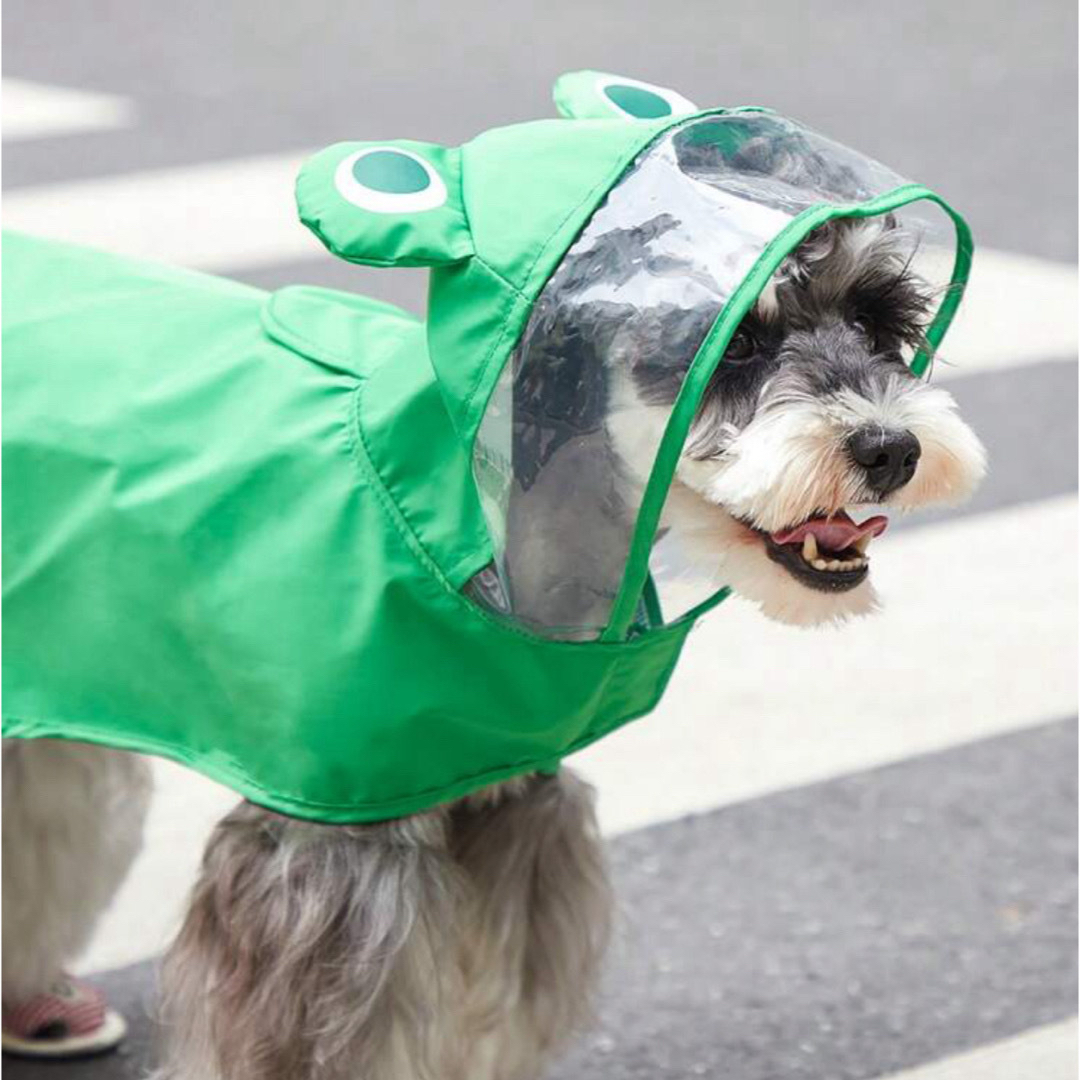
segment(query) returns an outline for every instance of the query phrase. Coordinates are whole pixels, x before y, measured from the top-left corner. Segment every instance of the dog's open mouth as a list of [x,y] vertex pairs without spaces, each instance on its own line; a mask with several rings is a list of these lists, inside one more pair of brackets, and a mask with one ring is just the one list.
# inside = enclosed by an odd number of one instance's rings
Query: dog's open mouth
[[821,591],[837,592],[850,590],[863,581],[868,573],[868,547],[873,538],[881,534],[887,526],[887,517],[876,515],[857,525],[845,511],[827,516],[814,516],[798,525],[771,533],[762,533],[768,555],[802,583]]

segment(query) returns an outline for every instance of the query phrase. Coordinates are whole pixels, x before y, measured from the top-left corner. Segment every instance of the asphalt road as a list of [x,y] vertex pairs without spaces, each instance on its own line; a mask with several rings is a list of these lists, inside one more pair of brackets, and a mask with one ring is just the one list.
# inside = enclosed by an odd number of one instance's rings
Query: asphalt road
[[[854,5],[839,0],[617,5],[552,0],[541,9],[482,3],[446,5],[195,0],[186,4],[7,0],[4,15],[4,77],[119,97],[134,107],[129,121],[12,140],[4,149],[4,186],[12,197],[299,150],[346,138],[412,137],[453,144],[491,125],[552,114],[549,84],[564,69],[598,67],[672,86],[703,104],[768,104],[849,143],[941,191],[968,216],[980,244],[1041,263],[1013,262],[1018,298],[1009,319],[1029,325],[1030,361],[975,365],[949,386],[991,450],[992,477],[963,513],[925,515],[906,523],[912,552],[965,528],[1026,538],[1026,548],[1003,551],[964,596],[974,596],[973,663],[950,689],[950,709],[981,714],[934,753],[896,752],[884,768],[836,766],[829,778],[810,785],[788,779],[696,815],[629,814],[611,848],[625,917],[607,982],[602,1021],[551,1074],[552,1078],[709,1076],[731,1080],[857,1080],[888,1075],[1065,1021],[1075,1013],[1075,691],[1045,686],[1067,669],[1054,652],[1076,636],[1073,593],[1047,589],[1045,635],[1018,636],[1005,669],[985,642],[1018,612],[995,600],[1033,575],[1066,575],[1041,528],[1076,506],[1076,347],[1048,334],[1039,274],[1067,274],[1076,254],[1076,9],[1064,0]],[[336,263],[313,244],[309,255],[246,264],[243,249],[213,268],[267,288],[299,281],[369,292],[419,310],[424,282],[417,272],[384,273]],[[9,1076],[117,1080],[137,1076],[149,1057],[152,975],[145,962],[104,977],[112,997],[138,1023],[125,1053],[80,1066],[37,1067],[6,1060]],[[901,650],[874,658],[877,692],[902,700],[951,613],[945,600]],[[1076,1074],[1056,1058],[1055,1072],[960,1072],[968,1080],[1063,1080]],[[1018,687],[1030,706],[1006,721],[989,714]],[[842,705],[863,691],[851,682],[837,687],[837,724],[852,722]],[[975,572],[976,558],[957,552],[956,578]],[[726,699],[720,676],[699,691]]]

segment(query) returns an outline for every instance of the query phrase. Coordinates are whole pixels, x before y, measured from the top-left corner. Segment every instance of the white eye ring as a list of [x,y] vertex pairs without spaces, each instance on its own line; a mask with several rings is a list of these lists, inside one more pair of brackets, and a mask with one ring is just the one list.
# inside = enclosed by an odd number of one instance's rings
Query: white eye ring
[[615,86],[623,86],[630,87],[650,93],[662,99],[670,108],[672,117],[698,112],[698,106],[682,95],[673,90],[643,81],[617,76],[600,76],[595,85],[595,90],[605,104],[617,115],[633,120],[643,119],[616,104],[607,93],[608,88]]
[[[420,156],[410,151],[394,146],[373,146],[353,153],[340,162],[334,174],[334,181],[337,191],[349,202],[363,209],[377,213],[409,213],[435,209],[447,201],[447,190],[444,182],[435,169]],[[408,158],[420,165],[427,177],[429,183],[422,190],[411,192],[392,192],[379,190],[362,184],[354,177],[354,167],[359,160],[374,153],[391,153]]]

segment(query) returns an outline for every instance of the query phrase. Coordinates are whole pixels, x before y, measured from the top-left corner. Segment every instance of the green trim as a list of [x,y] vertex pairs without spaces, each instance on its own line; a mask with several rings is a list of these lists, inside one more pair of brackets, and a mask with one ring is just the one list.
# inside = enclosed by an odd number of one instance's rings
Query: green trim
[[[516,302],[508,304],[501,331],[478,366],[470,388],[454,412],[455,423],[468,434],[464,442],[470,456],[475,452],[475,442],[492,393],[531,316],[534,305],[550,279],[610,193],[638,158],[674,129],[704,118],[751,113],[773,114],[775,110],[761,105],[730,107],[714,107],[686,115],[667,117],[662,120],[636,122],[613,117],[598,121],[640,131],[640,137],[613,158],[610,168],[566,214],[539,247],[535,257],[523,274],[520,284],[516,284],[475,252],[468,262],[504,285]],[[462,172],[462,206],[467,217],[469,198],[464,185],[468,183],[468,171],[466,167]]]
[[731,587],[725,586],[677,619],[675,625],[687,622],[692,623],[727,599],[732,593]]
[[650,573],[645,582],[643,599],[650,629],[663,626],[664,620],[660,598],[653,578]]
[[971,231],[965,220],[944,200],[932,193],[927,197],[942,208],[954,223],[957,237],[957,248],[949,290],[938,310],[926,336],[929,348],[921,349],[913,359],[910,370],[917,376],[923,376],[947,331],[961,302],[972,264],[974,245]]
[[[959,304],[971,265],[972,245],[971,234],[964,220],[941,198],[923,185],[906,184],[878,197],[853,205],[817,205],[797,216],[769,242],[717,318],[697,352],[678,395],[663,436],[644,493],[621,585],[607,627],[600,640],[606,642],[624,640],[630,628],[649,573],[649,558],[660,516],[682,449],[706,386],[723,356],[731,336],[785,258],[814,230],[830,220],[843,217],[866,218],[886,213],[916,201],[927,200],[938,204],[954,222],[957,234],[957,252],[950,289],[926,335],[931,350],[935,349],[943,338]],[[916,376],[924,373],[930,359],[925,349],[916,356],[911,366]]]
[[[606,172],[563,216],[538,247],[535,256],[520,276],[520,284],[515,284],[475,255],[471,262],[504,283],[522,303],[509,306],[500,333],[477,368],[474,379],[455,416],[455,422],[467,433],[466,448],[471,457],[475,452],[475,443],[492,394],[531,317],[534,305],[548,282],[601,205],[635,161],[672,129],[693,120],[738,111],[717,107],[688,116],[667,117],[662,120],[636,122],[613,118],[597,122],[613,124],[641,135],[613,156]],[[462,200],[468,213],[468,192]],[[467,168],[463,173],[463,185],[468,182]]]

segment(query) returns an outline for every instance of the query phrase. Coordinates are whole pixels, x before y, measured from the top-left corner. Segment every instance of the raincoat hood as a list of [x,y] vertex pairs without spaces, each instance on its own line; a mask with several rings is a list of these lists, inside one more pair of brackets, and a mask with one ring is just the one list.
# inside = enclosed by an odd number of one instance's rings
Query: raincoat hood
[[[938,207],[953,232],[948,248],[928,245],[945,288],[922,354],[908,358],[921,374],[956,310],[971,257],[965,225],[933,192],[764,108],[699,110],[677,92],[617,76],[580,71],[559,79],[554,96],[564,117],[486,132],[459,149],[409,141],[337,144],[311,158],[296,181],[300,217],[333,254],[357,264],[431,267],[428,317],[423,323],[390,306],[317,288],[291,287],[270,295],[234,283],[12,236],[4,244],[5,426],[5,735],[80,738],[173,757],[279,812],[326,821],[367,821],[414,812],[515,774],[545,768],[656,705],[694,620],[726,595],[722,588],[679,619],[665,623],[648,566],[664,500],[694,413],[736,327],[777,268],[811,230],[834,218],[905,214],[917,205]],[[635,473],[613,457],[610,442],[628,372],[662,404]]]

